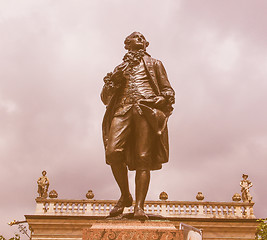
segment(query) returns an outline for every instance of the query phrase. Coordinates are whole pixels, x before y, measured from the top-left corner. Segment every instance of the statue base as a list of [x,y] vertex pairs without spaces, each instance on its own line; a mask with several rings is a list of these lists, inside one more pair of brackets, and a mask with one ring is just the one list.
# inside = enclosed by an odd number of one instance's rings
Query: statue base
[[95,223],[89,228],[83,230],[83,240],[111,240],[109,239],[116,240],[149,240],[153,239],[162,240],[183,240],[183,235],[182,231],[177,229],[174,225],[168,222],[158,221],[130,221],[120,222],[122,221],[117,222],[111,221],[113,222],[99,223]]
[[[108,220],[122,220],[126,219],[133,220],[139,220],[134,218],[134,213],[128,213],[124,214],[121,214],[117,216],[114,217],[110,216],[110,215],[105,218]],[[166,220],[168,219],[160,215],[152,214],[147,214],[148,218],[148,220]],[[141,219],[140,221],[142,221]],[[144,219],[143,221],[145,221]]]

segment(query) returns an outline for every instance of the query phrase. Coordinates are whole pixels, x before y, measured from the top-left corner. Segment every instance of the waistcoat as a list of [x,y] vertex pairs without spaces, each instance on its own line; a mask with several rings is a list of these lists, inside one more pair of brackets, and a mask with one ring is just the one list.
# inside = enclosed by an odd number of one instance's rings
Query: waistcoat
[[121,106],[127,104],[133,104],[137,103],[138,100],[146,98],[155,97],[155,94],[150,84],[148,75],[147,75],[145,67],[143,61],[141,61],[140,64],[134,67],[129,75],[127,75],[126,80],[125,86],[122,92],[122,94],[119,102]]

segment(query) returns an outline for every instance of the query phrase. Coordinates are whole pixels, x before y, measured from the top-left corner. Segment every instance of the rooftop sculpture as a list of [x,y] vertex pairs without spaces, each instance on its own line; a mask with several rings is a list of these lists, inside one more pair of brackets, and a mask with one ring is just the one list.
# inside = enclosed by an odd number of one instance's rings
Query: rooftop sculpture
[[38,191],[37,191],[39,195],[40,198],[47,198],[48,196],[49,181],[46,175],[48,173],[45,171],[46,170],[42,171],[42,175],[37,181],[38,187]]
[[244,202],[249,202],[249,204],[252,200],[252,197],[249,190],[253,185],[251,181],[248,180],[248,175],[244,174],[243,173],[242,178],[243,178],[240,183],[241,189],[241,194],[243,203]]

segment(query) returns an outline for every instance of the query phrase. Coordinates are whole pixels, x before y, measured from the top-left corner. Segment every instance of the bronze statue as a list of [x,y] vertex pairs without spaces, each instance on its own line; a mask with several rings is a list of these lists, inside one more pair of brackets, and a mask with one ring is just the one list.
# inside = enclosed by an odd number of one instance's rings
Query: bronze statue
[[40,198],[47,198],[48,194],[49,181],[46,175],[47,173],[46,171],[42,171],[42,177],[41,177],[37,180],[38,188],[38,193]]
[[150,171],[161,169],[163,163],[168,161],[169,154],[167,124],[168,117],[172,114],[175,93],[169,83],[165,69],[162,62],[153,58],[145,51],[149,43],[141,33],[137,32],[133,32],[124,40],[125,48],[128,52],[125,55],[122,63],[115,68],[113,72],[108,73],[104,78],[105,83],[101,94],[101,98],[103,102],[107,107],[103,122],[103,138],[105,149],[106,159],[106,163],[110,165],[114,176],[121,192],[121,196],[117,203],[110,213],[111,217],[117,216],[123,213],[124,208],[132,206],[133,200],[129,190],[128,181],[128,170],[136,170],[136,175],[135,179],[136,187],[136,203],[134,209],[134,218],[141,219],[149,219],[144,210],[144,203],[148,190],[150,179]]
[[249,179],[248,181],[248,176],[247,174],[243,174],[242,177],[243,177],[243,181],[242,179],[240,183],[241,189],[241,194],[243,202],[250,202],[252,201],[252,197],[249,190],[253,185],[251,181]]

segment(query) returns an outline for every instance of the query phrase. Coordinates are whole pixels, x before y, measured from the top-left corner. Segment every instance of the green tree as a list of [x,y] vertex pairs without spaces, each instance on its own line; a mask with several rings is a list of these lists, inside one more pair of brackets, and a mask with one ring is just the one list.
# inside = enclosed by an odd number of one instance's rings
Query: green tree
[[262,219],[256,220],[260,223],[259,224],[257,228],[256,235],[256,239],[259,240],[267,240],[267,217],[266,219]]
[[[20,239],[20,235],[18,234],[14,234],[16,235],[8,240],[21,240]],[[0,236],[0,240],[7,240],[6,238],[1,235]]]

